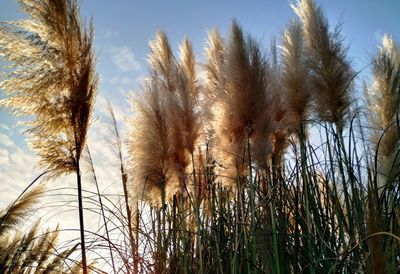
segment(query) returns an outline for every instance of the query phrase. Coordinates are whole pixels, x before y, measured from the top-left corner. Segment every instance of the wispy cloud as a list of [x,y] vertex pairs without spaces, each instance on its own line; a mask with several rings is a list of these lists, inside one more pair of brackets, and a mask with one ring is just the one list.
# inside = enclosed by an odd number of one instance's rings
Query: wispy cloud
[[116,67],[119,71],[124,72],[132,71],[136,71],[140,70],[141,66],[139,62],[137,61],[135,56],[133,52],[127,47],[113,47],[111,50],[112,58],[112,62]]
[[103,119],[105,119],[106,120],[101,122],[109,122],[112,120],[111,119],[108,107],[107,99],[110,100],[114,113],[116,120],[120,123],[124,122],[127,115],[128,114],[121,105],[118,104],[114,102],[111,98],[107,98],[101,95],[100,94],[98,100],[97,98],[96,112],[100,115],[101,115]]
[[10,127],[8,125],[4,124],[1,124],[0,122],[0,129],[6,130],[10,130]]
[[0,181],[2,182],[0,185],[0,208],[4,208],[9,203],[18,196],[18,195],[29,183],[38,172],[35,171],[36,161],[36,157],[31,151],[23,149],[13,143],[13,144],[0,149]]
[[11,146],[13,146],[14,142],[12,140],[8,135],[1,133],[0,134],[0,145],[8,147]]
[[136,84],[136,80],[129,77],[120,77],[116,76],[118,77],[113,77],[109,79],[110,84],[115,85],[131,88],[133,88],[135,85]]
[[[17,128],[8,127],[6,134],[0,134],[0,208],[4,208],[14,200],[43,170],[39,169],[37,165],[37,155],[23,143],[9,141],[8,133],[11,136],[19,136]],[[99,184],[100,191],[113,194],[112,199],[113,203],[118,204],[118,194],[122,194],[122,183],[121,185],[118,163],[107,123],[106,104],[102,101],[100,105],[101,111],[105,114],[94,123],[89,131],[88,142],[96,169],[96,173]],[[54,227],[58,223],[62,224],[62,228],[75,229],[79,227],[76,197],[76,185],[74,174],[66,176],[63,176],[47,183],[46,193],[41,200],[41,209],[31,216],[32,220],[35,220],[36,216],[42,218],[42,223],[46,226]],[[82,167],[84,195],[89,196],[97,190],[93,183],[93,177],[84,164]],[[85,217],[88,221],[86,225],[88,231],[97,231],[99,227],[99,217],[96,211],[85,210]],[[63,242],[80,236],[75,232],[63,232],[59,241]],[[84,207],[89,208],[93,207],[93,201],[96,201],[97,197],[93,199],[84,199]],[[122,119],[123,114],[121,108],[115,107],[117,119]],[[113,205],[108,205],[111,209]]]
[[102,33],[101,31],[101,35],[102,35],[107,39],[109,39],[119,37],[120,33],[117,31],[112,30],[108,29],[104,30]]
[[1,148],[0,151],[0,165],[2,165],[8,163],[9,159],[9,153],[7,149],[3,148]]

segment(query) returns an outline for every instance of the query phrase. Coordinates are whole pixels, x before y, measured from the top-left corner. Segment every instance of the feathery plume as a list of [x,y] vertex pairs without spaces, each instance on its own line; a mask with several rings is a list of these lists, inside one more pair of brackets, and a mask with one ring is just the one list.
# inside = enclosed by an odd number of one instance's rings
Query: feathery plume
[[287,106],[291,131],[299,133],[301,124],[307,117],[310,98],[310,90],[308,70],[306,60],[302,28],[301,23],[297,20],[293,20],[289,24],[282,36],[282,43],[281,47],[282,59],[282,81],[285,91],[283,100]]
[[262,111],[256,115],[260,116],[255,120],[253,134],[250,136],[251,140],[252,150],[251,148],[252,157],[259,168],[266,170],[268,166],[268,160],[273,150],[273,145],[271,142],[271,135],[277,127],[277,122],[274,117],[277,109],[281,107],[281,104],[273,104],[274,100],[280,98],[274,95],[275,75],[266,58],[261,51],[260,47],[254,40],[250,39],[248,41],[248,47],[250,59],[249,73],[253,79],[249,80],[253,83],[250,89],[258,90],[258,99],[260,101],[258,106]]
[[50,171],[55,176],[65,173],[74,172],[84,146],[87,131],[93,107],[97,84],[97,79],[94,73],[94,60],[92,51],[93,31],[92,27],[88,30],[82,28],[78,17],[79,11],[76,1],[71,0],[49,1],[20,1],[21,8],[30,15],[29,19],[13,22],[2,22],[0,29],[0,49],[3,60],[10,62],[11,71],[0,84],[0,86],[9,97],[1,101],[1,105],[9,107],[15,115],[33,115],[35,119],[27,123],[30,127],[28,131],[32,137],[32,145],[40,157],[40,166]]
[[40,220],[34,223],[26,234],[21,234],[19,226],[25,223],[44,191],[43,185],[39,185],[22,196],[12,204],[6,210],[0,210],[0,272],[5,273],[47,273],[51,271],[64,272],[69,272],[69,267],[64,260],[75,251],[75,248],[65,250],[69,252],[69,255],[60,259],[55,253],[57,247],[59,231],[59,226],[52,230],[48,229],[43,233],[39,233],[39,228]]
[[352,88],[351,82],[353,78],[353,72],[349,62],[346,56],[346,49],[343,43],[340,33],[340,27],[337,27],[334,32],[329,32],[329,25],[320,7],[315,4],[313,0],[302,0],[297,2],[297,6],[291,6],[299,17],[303,27],[304,36],[306,44],[307,61],[310,72],[310,78],[312,94],[318,118],[327,122],[334,123],[340,134],[343,130],[348,114],[351,101],[350,93]]
[[179,72],[178,77],[180,77],[179,99],[180,109],[179,114],[181,123],[183,124],[183,131],[179,134],[183,134],[184,140],[185,148],[190,155],[193,155],[196,143],[199,137],[200,131],[200,120],[198,106],[197,107],[200,88],[197,78],[196,61],[192,46],[189,40],[185,39],[180,47],[180,54],[181,58],[180,63],[181,70]]
[[399,148],[398,117],[400,101],[400,51],[394,40],[390,36],[385,35],[382,41],[382,45],[374,58],[373,65],[373,78],[371,83],[365,87],[368,108],[371,114],[370,119],[373,129],[371,138],[373,143],[377,145],[377,149],[379,162],[378,172],[386,178],[380,177],[379,183],[381,188],[387,182],[393,182],[400,168],[400,160],[397,154]]
[[2,59],[10,63],[10,71],[0,83],[0,87],[9,97],[1,101],[0,105],[10,108],[14,114],[34,116],[34,120],[27,123],[29,127],[28,132],[32,138],[32,146],[37,152],[39,156],[39,165],[47,170],[52,177],[67,173],[76,172],[77,176],[81,237],[83,272],[87,273],[84,237],[83,216],[80,173],[79,162],[85,145],[87,133],[92,114],[97,87],[97,77],[94,70],[94,58],[92,50],[93,36],[93,25],[87,29],[82,26],[79,17],[79,8],[76,0],[25,0],[19,2],[22,10],[28,14],[29,18],[22,21],[2,22],[0,26],[0,50]]
[[[146,136],[147,126],[136,127],[132,143],[133,149],[133,154],[136,159],[133,165],[137,167],[134,173],[138,184],[143,184],[143,176],[150,180],[146,183],[154,191],[160,191],[165,194],[176,192],[178,186],[175,182],[179,182],[179,188],[185,187],[185,174],[190,162],[190,155],[194,154],[195,146],[200,134],[200,122],[198,109],[196,105],[200,88],[197,81],[196,68],[196,62],[191,44],[186,38],[180,48],[181,59],[179,63],[173,55],[166,36],[163,32],[158,32],[155,39],[149,43],[151,51],[149,58],[149,62],[151,70],[151,76],[145,88],[145,96],[136,101],[138,113],[136,123],[144,124],[149,123],[149,127],[163,129],[156,131],[156,140],[141,140],[138,135]],[[159,174],[155,177],[148,178],[148,174]],[[139,163],[145,161],[143,157],[147,157],[146,163]],[[161,116],[155,120],[152,116]],[[163,159],[156,163],[154,159]],[[145,156],[136,158],[140,154]]]
[[170,121],[167,109],[167,100],[163,95],[157,82],[150,79],[145,84],[142,95],[132,100],[132,105],[136,113],[136,115],[132,122],[133,127],[130,144],[130,155],[132,155],[131,173],[132,175],[132,189],[139,190],[134,194],[138,200],[142,199],[158,203],[162,193],[165,192],[167,182],[171,181],[172,171],[170,164],[170,158],[172,147],[172,138]]
[[4,235],[10,230],[14,229],[23,222],[26,217],[31,209],[38,203],[40,197],[44,190],[43,186],[38,186],[28,192],[21,197],[14,203],[5,210],[0,213],[0,235]]
[[218,98],[218,94],[224,92],[225,81],[224,80],[225,76],[222,72],[226,56],[226,45],[218,30],[214,29],[208,33],[207,45],[204,51],[204,54],[206,58],[206,62],[204,66],[206,78],[205,89],[202,94],[203,96],[202,105],[204,106],[202,109],[202,113],[205,119],[205,134],[208,143],[213,143],[215,140],[215,130],[212,121],[214,120],[213,115],[215,114],[213,110],[215,99]]
[[[176,59],[172,52],[167,36],[164,32],[158,31],[154,40],[149,42],[151,51],[149,55],[149,63],[152,75],[151,77],[158,87],[160,94],[159,98],[163,97],[162,100],[165,100],[165,105],[168,119],[169,129],[171,135],[170,139],[169,162],[170,168],[174,169],[177,180],[181,184],[184,179],[183,174],[185,169],[189,163],[188,155],[185,152],[185,138],[183,134],[184,128],[182,121],[182,100],[187,100],[187,94],[183,92],[182,85],[186,84],[182,78],[181,68],[180,68]],[[169,187],[173,187],[172,181],[169,185]]]
[[[211,60],[208,61],[209,88],[210,92],[213,96],[214,103],[210,106],[218,145],[220,150],[219,159],[225,159],[224,166],[231,169],[226,171],[226,174],[221,174],[230,177],[235,177],[238,171],[240,175],[245,169],[247,161],[242,157],[247,139],[252,139],[255,135],[256,125],[260,124],[260,119],[266,121],[263,116],[265,112],[267,100],[266,87],[266,75],[268,65],[257,43],[250,38],[246,40],[241,29],[237,23],[233,22],[231,29],[231,36],[222,60],[211,58],[221,58],[217,50],[223,51],[218,47],[214,50],[209,49],[207,54]],[[214,37],[214,44],[217,45],[219,40]],[[223,65],[219,68],[221,60]]]
[[150,66],[151,70],[151,76],[159,79],[162,84],[161,88],[166,91],[173,92],[175,88],[175,79],[177,67],[175,57],[174,57],[167,37],[165,33],[161,31],[157,31],[155,38],[149,42],[150,52],[148,58],[148,62]]
[[225,42],[218,31],[219,30],[214,30],[210,32],[209,31],[208,36],[207,45],[205,49],[205,54],[207,61],[205,65],[206,72],[207,86],[207,95],[212,101],[220,92],[224,92],[224,75],[222,71],[225,62],[226,54],[226,47]]

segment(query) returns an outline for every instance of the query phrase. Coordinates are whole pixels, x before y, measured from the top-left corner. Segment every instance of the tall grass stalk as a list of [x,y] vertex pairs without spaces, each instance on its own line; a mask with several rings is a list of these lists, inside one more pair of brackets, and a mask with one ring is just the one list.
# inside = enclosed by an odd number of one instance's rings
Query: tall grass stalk
[[[180,57],[176,59],[165,33],[159,31],[150,43],[149,76],[131,101],[135,112],[129,133],[128,162],[123,157],[123,146],[115,115],[110,107],[112,129],[122,185],[122,194],[112,196],[82,189],[80,161],[86,138],[96,87],[91,49],[92,33],[80,27],[76,1],[42,1],[47,5],[66,33],[53,43],[41,43],[28,34],[35,31],[47,38],[47,16],[42,9],[21,5],[44,25],[45,31],[28,22],[1,24],[0,49],[6,60],[13,62],[21,77],[11,73],[0,85],[11,96],[0,103],[12,108],[19,114],[34,115],[36,119],[30,129],[43,166],[54,177],[64,173],[75,172],[77,177],[77,195],[71,194],[71,199],[79,198],[80,238],[64,244],[71,248],[60,254],[47,266],[50,271],[54,269],[65,270],[65,264],[73,271],[82,266],[84,274],[88,269],[101,273],[99,269],[86,263],[86,250],[108,271],[127,273],[351,273],[397,273],[400,269],[400,254],[399,119],[400,56],[397,44],[387,35],[374,58],[371,83],[365,85],[367,100],[366,115],[352,104],[353,81],[358,74],[353,72],[339,28],[331,29],[320,7],[311,0],[300,0],[293,8],[300,19],[291,21],[282,35],[280,48],[274,42],[268,55],[260,42],[245,34],[235,20],[227,39],[217,31],[209,33],[205,66],[198,66],[190,41],[186,38],[180,46]],[[21,254],[30,254],[28,248],[36,246],[37,224],[29,232],[13,241],[3,230],[13,231],[28,207],[16,202],[9,211],[0,214],[0,239],[7,238],[7,249],[13,253],[0,252],[0,269],[22,270],[28,267]],[[87,210],[99,215],[101,225],[94,231],[84,231],[83,198],[87,204]],[[64,50],[64,43],[76,50],[63,64],[57,67],[51,52]],[[82,246],[82,262],[61,263],[77,248],[77,240]],[[10,44],[27,47],[32,54],[26,57],[11,48]],[[39,94],[30,106],[26,99],[35,93]],[[39,242],[53,242],[53,238],[39,237]],[[64,211],[76,210],[68,201]],[[80,76],[72,77],[70,71],[83,72]],[[196,75],[205,71],[205,81]],[[38,61],[38,70],[29,71]],[[49,69],[47,63],[54,64],[55,71]],[[94,164],[90,163],[95,182]],[[370,113],[374,119],[364,119]]]

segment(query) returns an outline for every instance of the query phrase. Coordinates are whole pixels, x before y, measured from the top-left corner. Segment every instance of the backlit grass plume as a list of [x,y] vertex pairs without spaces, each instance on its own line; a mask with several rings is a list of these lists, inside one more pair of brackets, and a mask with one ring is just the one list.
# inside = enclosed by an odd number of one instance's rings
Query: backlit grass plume
[[21,7],[31,18],[15,22],[2,22],[0,30],[0,52],[4,61],[8,61],[11,69],[0,86],[9,97],[1,101],[1,105],[11,108],[14,114],[34,116],[34,120],[27,123],[30,127],[28,131],[32,137],[32,145],[40,157],[40,165],[55,175],[76,171],[77,164],[83,149],[94,102],[97,81],[94,71],[94,63],[92,51],[92,26],[89,30],[83,29],[78,17],[79,10],[76,1],[65,0],[53,1],[20,1]]
[[137,199],[143,199],[158,204],[165,201],[166,193],[172,182],[177,180],[175,172],[176,166],[187,162],[182,149],[177,149],[178,145],[183,147],[183,140],[174,140],[174,133],[178,132],[177,125],[173,125],[174,109],[177,103],[174,99],[176,97],[177,75],[178,67],[165,33],[158,31],[154,39],[149,42],[150,52],[148,59],[150,67],[150,77],[146,80],[139,96],[133,99],[132,103],[137,115],[133,121],[133,126],[130,144],[130,153],[132,161],[132,179],[133,189],[137,190],[135,195]]
[[215,138],[215,131],[212,124],[213,117],[213,113],[212,106],[219,93],[224,92],[224,87],[225,83],[224,79],[224,75],[222,71],[226,56],[226,45],[224,40],[221,35],[217,29],[208,32],[207,44],[204,51],[204,54],[206,58],[206,62],[204,66],[206,78],[204,97],[203,105],[207,106],[202,109],[202,112],[205,118],[205,128],[207,141],[210,142]]
[[264,134],[260,132],[255,133],[261,121],[264,121],[267,101],[266,88],[267,62],[258,45],[254,40],[245,38],[241,29],[237,23],[233,22],[231,29],[231,34],[230,39],[226,46],[226,50],[224,50],[220,39],[216,33],[210,35],[210,45],[206,52],[208,59],[207,63],[208,85],[213,101],[210,105],[216,138],[216,145],[218,143],[219,159],[224,159],[224,168],[227,169],[224,175],[230,177],[235,177],[238,170],[242,170],[247,166],[244,156],[244,149],[247,142],[257,134]]
[[309,114],[310,94],[309,73],[307,67],[302,27],[299,21],[293,19],[289,24],[282,36],[281,54],[282,58],[282,83],[285,90],[284,97],[284,101],[287,107],[289,113],[292,130],[299,132],[302,121],[306,120]]
[[173,92],[175,89],[175,80],[177,67],[176,60],[174,56],[166,34],[159,30],[156,34],[154,39],[149,42],[149,46],[151,51],[148,57],[148,62],[150,66],[150,71],[152,76],[157,79],[162,84],[161,88],[165,91]]
[[340,32],[340,27],[337,27],[332,33],[329,29],[329,25],[320,7],[315,4],[313,0],[300,0],[293,8],[296,13],[300,18],[303,28],[307,57],[307,61],[310,72],[312,99],[314,99],[314,107],[316,112],[316,116],[323,121],[335,124],[339,132],[342,132],[345,125],[346,117],[348,116],[351,99],[350,93],[352,88],[351,82],[353,77],[353,72],[346,55],[346,48],[343,44],[342,38]]
[[166,185],[173,175],[173,170],[170,163],[170,157],[172,148],[172,135],[167,103],[168,103],[165,97],[160,90],[158,83],[149,79],[142,90],[140,97],[133,99],[132,103],[136,113],[136,115],[132,122],[133,129],[130,141],[130,153],[132,160],[132,168],[131,172],[132,176],[132,189],[137,191],[134,194],[138,200],[142,199],[159,203],[161,195],[165,195]]
[[197,78],[197,66],[195,57],[191,43],[188,39],[185,39],[180,46],[180,70],[178,74],[180,86],[178,87],[179,95],[178,93],[179,110],[176,123],[182,123],[182,129],[180,133],[183,137],[185,149],[188,154],[193,156],[196,144],[200,135],[200,128],[201,126],[198,102],[199,93],[201,88]]
[[84,273],[86,268],[86,261],[84,251],[82,203],[79,161],[85,144],[88,129],[93,109],[97,86],[97,77],[94,71],[94,58],[92,50],[93,36],[93,27],[86,28],[82,26],[79,16],[78,4],[76,0],[24,0],[19,1],[21,8],[30,17],[24,20],[9,22],[2,22],[0,26],[0,52],[3,59],[9,66],[9,72],[0,84],[0,88],[4,90],[9,97],[1,101],[1,105],[10,108],[14,114],[30,116],[34,119],[26,123],[29,127],[28,132],[32,139],[32,146],[39,156],[39,164],[53,176],[74,172],[77,173],[82,242]]
[[226,44],[218,30],[214,30],[210,32],[209,31],[208,36],[207,45],[205,49],[206,62],[205,66],[206,72],[207,86],[208,84],[207,90],[213,100],[219,94],[217,93],[223,92],[224,84],[224,75],[222,71],[226,56]]
[[182,118],[181,113],[180,94],[182,83],[182,79],[180,73],[180,68],[176,59],[172,52],[172,50],[167,37],[164,32],[158,31],[154,40],[149,43],[151,51],[149,55],[149,63],[152,77],[151,80],[157,87],[160,94],[157,98],[164,101],[164,105],[166,109],[166,118],[169,125],[168,129],[170,132],[170,145],[168,157],[168,165],[174,172],[174,178],[170,177],[169,187],[173,187],[181,184],[183,179],[182,176],[185,169],[189,162],[189,160],[185,152],[185,142],[183,132],[183,125],[181,119]]
[[380,178],[380,188],[387,182],[393,183],[398,174],[400,166],[400,161],[398,153],[399,146],[398,119],[400,100],[400,52],[398,47],[393,39],[386,34],[382,41],[382,45],[374,58],[373,65],[373,78],[371,83],[365,89],[370,115],[370,120],[373,128],[372,143],[376,145],[376,150],[379,162],[378,172],[387,179]]
[[174,193],[178,187],[184,187],[185,175],[190,164],[190,160],[193,155],[200,132],[200,126],[199,111],[196,105],[200,87],[197,81],[196,62],[190,41],[185,39],[180,48],[180,61],[176,60],[172,52],[166,35],[162,32],[158,32],[154,40],[149,43],[151,51],[149,55],[149,62],[151,74],[142,91],[142,96],[134,101],[139,115],[135,118],[132,141],[132,150],[134,170],[134,184],[145,185],[144,189],[147,194],[156,191],[163,193]]
[[39,202],[39,198],[43,193],[44,189],[40,186],[31,190],[21,197],[6,209],[1,211],[0,218],[0,235],[6,235],[10,230],[14,230],[23,223],[26,216],[31,209]]
[[176,64],[176,69],[174,77],[176,85],[172,94],[166,94],[168,97],[168,109],[170,116],[173,133],[173,146],[172,163],[175,167],[178,178],[180,178],[181,188],[185,180],[184,174],[191,171],[187,170],[192,161],[195,148],[200,132],[200,123],[199,110],[197,104],[200,87],[197,81],[196,61],[190,41],[185,38],[180,47],[180,59]]
[[[365,86],[365,93],[369,114],[368,118],[372,127],[371,134],[372,155],[374,156],[374,176],[368,186],[368,202],[367,225],[368,233],[373,234],[382,231],[388,231],[398,235],[399,231],[395,224],[398,215],[388,212],[395,212],[395,207],[398,207],[398,194],[397,187],[400,168],[399,149],[399,122],[398,118],[400,99],[400,56],[399,47],[390,36],[384,35],[382,41],[382,45],[374,57],[371,82]],[[394,248],[391,242],[382,237],[373,237],[368,242],[368,246],[371,255],[370,257],[371,271],[376,272],[380,271],[388,272]]]

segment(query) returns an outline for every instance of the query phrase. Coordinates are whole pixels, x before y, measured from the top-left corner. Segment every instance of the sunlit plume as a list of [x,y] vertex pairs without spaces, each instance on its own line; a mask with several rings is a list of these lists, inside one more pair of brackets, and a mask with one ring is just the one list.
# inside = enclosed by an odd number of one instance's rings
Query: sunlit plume
[[400,91],[400,59],[399,48],[393,39],[389,36],[385,35],[382,40],[382,45],[378,50],[373,60],[373,73],[371,83],[365,86],[365,92],[370,115],[369,118],[372,124],[372,131],[371,140],[373,144],[374,155],[377,151],[380,164],[378,165],[379,173],[385,177],[379,179],[380,186],[386,185],[387,181],[392,183],[400,168],[400,160],[397,154],[399,144],[398,121],[398,115],[400,100],[399,89]]
[[352,81],[354,73],[346,56],[347,51],[340,33],[340,25],[336,27],[333,32],[329,30],[329,25],[320,7],[315,4],[313,0],[302,0],[297,2],[297,5],[292,6],[294,10],[299,17],[303,27],[307,57],[307,65],[310,70],[310,74],[312,98],[315,111],[318,118],[323,121],[335,124],[339,132],[342,132],[348,117],[351,101]]

